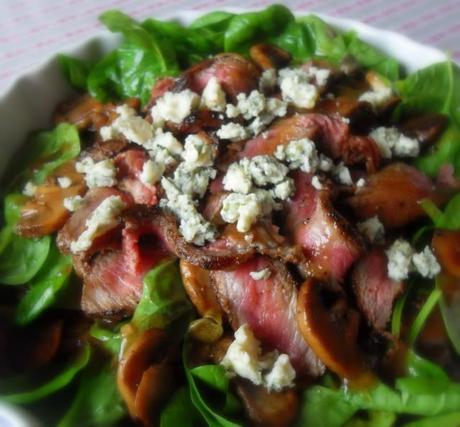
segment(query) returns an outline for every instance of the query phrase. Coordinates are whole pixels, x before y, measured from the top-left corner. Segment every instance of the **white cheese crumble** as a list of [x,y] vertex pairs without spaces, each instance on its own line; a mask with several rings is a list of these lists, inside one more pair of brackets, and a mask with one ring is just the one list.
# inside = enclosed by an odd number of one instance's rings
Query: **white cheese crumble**
[[273,198],[282,200],[282,201],[286,200],[291,196],[295,189],[294,180],[288,177],[281,182],[275,185],[270,191],[271,194]]
[[353,185],[353,183],[349,169],[345,166],[343,162],[341,162],[336,166],[335,167],[333,173],[338,182],[344,185]]
[[147,160],[144,164],[140,175],[140,179],[142,183],[149,185],[153,185],[159,182],[165,170],[165,166],[163,164],[155,162],[151,160]]
[[168,209],[176,215],[180,222],[179,230],[186,241],[200,246],[204,245],[207,241],[213,241],[216,237],[216,229],[211,223],[207,222],[204,218],[198,211],[195,203],[190,194],[181,194],[179,190],[172,181],[164,176],[160,182],[166,193],[166,199],[162,199],[160,205],[164,208]]
[[202,93],[201,101],[202,105],[209,109],[213,111],[221,112],[225,111],[226,103],[226,98],[225,93],[216,77],[212,76],[209,80],[207,84]]
[[211,144],[207,143],[204,139],[197,135],[189,135],[185,140],[184,149],[182,152],[182,157],[185,162],[192,164],[198,167],[212,166],[215,156],[215,151]]
[[296,373],[293,367],[290,362],[289,358],[287,354],[280,354],[275,361],[270,371],[265,375],[264,380],[265,385],[269,390],[280,391],[286,388],[293,387]]
[[257,271],[253,271],[249,273],[252,279],[256,280],[256,281],[269,279],[268,278],[271,276],[271,270],[268,268],[264,268],[264,269]]
[[181,162],[174,172],[173,179],[173,183],[180,192],[180,193],[200,198],[204,196],[211,179],[214,179],[216,175],[216,170],[210,167],[198,167],[194,164],[190,164],[186,162]]
[[37,186],[33,183],[30,181],[25,184],[25,185],[22,192],[25,195],[29,197],[33,197],[35,194],[37,190]]
[[222,125],[217,131],[216,134],[220,139],[227,139],[234,142],[246,139],[248,136],[246,129],[241,125],[233,122]]
[[294,387],[295,371],[292,366],[287,355],[273,352],[262,355],[260,343],[254,335],[248,325],[244,324],[234,333],[235,339],[230,345],[221,363],[231,374],[235,374],[252,382],[257,385],[263,385],[269,389],[278,391],[290,387]]
[[329,172],[333,169],[334,165],[333,160],[328,157],[322,154],[320,154],[319,157],[319,162],[318,166],[321,171],[325,172]]
[[371,104],[374,108],[378,108],[385,104],[386,102],[390,100],[393,95],[393,90],[389,87],[380,87],[382,88],[377,88],[373,90],[367,91],[361,94],[358,100],[363,102],[367,102]]
[[182,153],[183,149],[183,145],[175,138],[171,132],[165,132],[158,130],[155,135],[145,146],[145,147],[149,152],[151,159],[160,164],[167,166],[176,164]]
[[167,92],[157,100],[156,104],[152,107],[151,112],[154,124],[160,124],[164,121],[170,121],[174,123],[179,124],[188,116],[190,115],[192,111],[198,107],[200,103],[200,97],[195,93],[188,89],[187,89],[177,93]]
[[265,186],[269,184],[277,184],[284,180],[288,172],[288,168],[273,157],[269,155],[259,155],[252,158],[249,163],[249,171],[254,182],[258,186]]
[[356,183],[356,187],[361,188],[365,186],[366,184],[366,180],[364,178],[360,178]]
[[262,92],[271,90],[272,89],[276,86],[277,82],[277,73],[276,69],[272,69],[264,70],[261,75],[260,79],[259,80],[259,88]]
[[415,157],[419,155],[420,148],[418,140],[413,138],[410,138],[399,132],[398,128],[392,127],[378,127],[372,131],[369,135],[376,143],[383,158],[391,158],[393,155],[397,157]]
[[426,246],[423,251],[413,255],[412,260],[415,267],[420,274],[424,277],[428,278],[432,278],[441,272],[441,268],[436,258],[430,248]]
[[238,112],[242,115],[244,119],[248,120],[256,117],[264,111],[266,107],[266,99],[264,95],[260,92],[254,89],[248,96],[244,93],[237,94],[237,108]]
[[106,159],[95,163],[90,157],[87,157],[76,163],[76,168],[77,172],[84,174],[86,184],[89,188],[102,187],[111,187],[117,184],[116,178],[117,170],[113,160],[109,159]]
[[257,220],[258,217],[262,215],[262,200],[254,193],[245,194],[235,193],[230,193],[223,201],[223,205],[220,213],[223,220],[228,223],[237,223],[237,231],[244,233],[248,231]]
[[384,227],[377,215],[370,218],[363,222],[357,224],[358,230],[372,243],[381,243],[384,237],[385,231]]
[[248,194],[252,187],[252,180],[251,175],[249,169],[250,159],[244,158],[238,162],[234,162],[229,166],[225,175],[223,179],[223,185],[225,190],[239,193],[244,194]]
[[64,208],[70,211],[71,212],[73,212],[79,209],[83,206],[83,202],[84,200],[81,196],[77,195],[78,196],[64,198],[63,203]]
[[152,138],[153,132],[152,125],[141,117],[136,115],[135,110],[126,105],[122,105],[117,107],[115,111],[120,115],[108,126],[103,126],[100,130],[100,135],[104,141],[123,135],[128,140],[138,144],[143,145]]
[[57,177],[58,184],[61,188],[65,189],[70,187],[72,184],[72,179],[66,176],[61,176],[63,177]]
[[93,240],[100,235],[118,225],[118,217],[126,205],[122,200],[120,196],[109,196],[101,202],[86,221],[85,225],[85,229],[80,235],[77,240],[72,242],[70,246],[72,253],[77,253],[86,250],[90,248]]
[[411,270],[411,262],[414,251],[410,244],[406,241],[402,239],[397,239],[390,247],[386,252],[388,259],[388,274],[390,278],[396,281],[399,281],[407,279]]
[[286,68],[279,71],[279,76],[278,81],[280,86],[282,97],[285,101],[292,103],[297,107],[302,108],[313,108],[319,96],[319,93],[315,85],[310,83],[310,76],[306,70]]
[[316,190],[322,190],[323,188],[323,186],[318,176],[316,175],[312,177],[311,184]]
[[314,66],[310,66],[304,70],[306,71],[306,72],[309,78],[314,80],[318,86],[325,86],[330,76],[331,72],[329,69],[318,68]]
[[314,142],[307,138],[302,138],[304,139],[292,140],[286,145],[278,145],[275,152],[275,157],[282,161],[286,161],[290,169],[299,169],[307,173],[314,173],[318,167],[319,163],[318,153],[316,148]]

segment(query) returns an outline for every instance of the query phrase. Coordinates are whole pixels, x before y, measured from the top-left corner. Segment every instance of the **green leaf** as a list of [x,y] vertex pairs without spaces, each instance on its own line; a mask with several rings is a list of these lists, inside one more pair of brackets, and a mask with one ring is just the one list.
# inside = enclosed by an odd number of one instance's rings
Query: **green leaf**
[[180,274],[176,260],[164,262],[149,272],[144,279],[144,283],[143,294],[132,318],[132,323],[141,330],[146,330],[152,328],[164,328],[190,311],[191,307],[189,300],[183,288]]
[[455,169],[456,175],[460,177],[460,131],[455,125],[451,125],[442,135],[436,144],[435,148],[429,151],[425,154],[417,158],[414,163],[417,168],[431,177],[436,177],[441,167],[446,164],[452,164]]
[[202,16],[198,18],[190,24],[189,28],[194,29],[203,29],[204,27],[208,28],[213,27],[218,27],[222,28],[225,22],[227,22],[235,15],[229,12],[221,11],[214,11],[216,12],[211,12]]
[[35,184],[42,184],[45,178],[49,175],[57,168],[68,161],[76,157],[80,152],[80,141],[77,128],[73,125],[65,123],[61,123],[52,130],[38,133],[33,140],[26,145],[27,153],[27,160],[33,163],[34,167],[31,178]]
[[203,425],[203,420],[199,413],[193,405],[190,399],[190,395],[188,390],[186,387],[182,387],[177,390],[172,398],[162,412],[160,418],[160,427],[198,427]]
[[421,206],[432,220],[436,228],[442,229],[455,230],[460,229],[460,194],[457,194],[452,198],[446,206],[443,213],[431,200],[424,200],[421,202]]
[[85,91],[87,87],[87,80],[90,68],[90,66],[82,60],[68,56],[69,55],[60,54],[58,56],[58,60],[61,67],[63,73],[72,86],[79,90]]
[[445,372],[437,365],[422,358],[411,352],[409,356],[408,364],[409,374],[396,380],[394,389],[383,383],[378,383],[374,388],[367,390],[355,390],[342,388],[336,389],[318,385],[311,387],[304,392],[303,401],[296,426],[312,425],[320,427],[339,427],[352,418],[355,413],[366,411],[413,415],[430,417],[460,411],[460,384],[451,381]]
[[346,423],[345,427],[392,427],[396,420],[396,416],[394,413],[386,412],[371,412],[369,416],[364,419],[361,417],[354,417],[353,419]]
[[[441,313],[447,333],[456,352],[460,355],[460,321],[459,323],[460,315],[460,293],[458,292],[451,292],[446,295],[443,295],[440,300],[440,307]],[[436,285],[438,289],[442,291],[443,287],[441,280],[442,280],[442,276],[438,276],[436,279]]]
[[410,422],[403,425],[403,427],[458,427],[460,424],[460,412],[453,412],[455,413],[446,414],[433,417],[424,418],[420,420]]
[[[37,380],[29,375],[20,375],[16,377],[2,380],[0,387],[0,400],[17,404],[25,404],[35,402],[60,390],[70,384],[74,378],[88,363],[91,353],[90,348],[87,344],[81,350],[74,359],[67,363],[58,373],[53,375],[51,379],[47,379],[38,384],[34,384]],[[35,372],[40,377],[47,376],[47,372]]]
[[94,323],[89,332],[92,337],[99,341],[102,347],[115,356],[118,356],[120,353],[122,343],[122,339],[119,327],[117,327],[115,331],[105,328],[96,323]]
[[77,393],[68,411],[58,424],[58,427],[95,427],[112,426],[126,414],[126,410],[118,391],[116,380],[116,374],[110,363],[106,363],[101,366],[96,364],[87,368],[81,377]]
[[206,421],[209,426],[222,427],[237,427],[242,426],[228,418],[236,416],[241,408],[238,401],[229,388],[229,382],[224,370],[220,366],[210,365],[205,365],[198,367],[190,368],[188,360],[191,349],[191,344],[187,339],[183,348],[183,362],[190,393],[190,397],[193,404]]
[[284,6],[280,5],[272,5],[259,12],[251,12],[235,15],[231,20],[225,34],[224,43],[225,51],[230,52],[246,52],[251,45],[258,41],[267,41],[267,37],[273,37],[282,32],[290,22],[294,21],[294,17],[290,10]]
[[291,54],[293,59],[297,62],[302,62],[314,55],[315,48],[314,41],[311,34],[305,26],[297,22],[291,21],[283,32],[279,36],[275,38],[274,43]]
[[47,259],[36,276],[30,284],[28,290],[21,300],[16,308],[16,322],[21,325],[26,325],[34,320],[48,308],[53,305],[56,301],[60,291],[68,284],[68,280],[72,271],[72,257],[61,255],[53,241],[50,248]]

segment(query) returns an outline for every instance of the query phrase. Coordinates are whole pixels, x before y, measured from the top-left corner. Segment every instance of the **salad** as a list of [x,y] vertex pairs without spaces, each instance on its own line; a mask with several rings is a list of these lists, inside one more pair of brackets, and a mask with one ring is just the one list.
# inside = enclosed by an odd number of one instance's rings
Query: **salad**
[[5,179],[3,227],[0,232],[0,401],[25,406],[45,424],[62,427],[127,425],[164,426],[308,426],[319,427],[460,426],[460,71],[452,61],[437,63],[408,76],[398,62],[359,39],[354,32],[339,33],[313,14],[296,18],[285,6],[273,5],[262,11],[239,14],[212,12],[188,25],[151,19],[139,22],[114,9],[99,17],[110,30],[124,35],[120,47],[94,63],[60,55],[62,70],[79,93],[56,106],[51,129],[35,133],[17,154]]

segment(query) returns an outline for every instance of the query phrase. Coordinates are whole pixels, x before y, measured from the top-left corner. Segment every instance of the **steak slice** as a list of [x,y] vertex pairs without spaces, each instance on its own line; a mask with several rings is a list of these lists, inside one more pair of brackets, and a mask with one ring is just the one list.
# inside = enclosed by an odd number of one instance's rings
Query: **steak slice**
[[[289,355],[291,362],[299,375],[305,374],[316,377],[324,372],[324,366],[305,341],[298,327],[296,317],[297,290],[294,280],[284,264],[264,256],[258,255],[234,269],[226,271],[222,270],[210,272],[211,280],[216,292],[218,299],[234,330],[243,324],[247,324],[261,342],[269,348],[278,350]],[[249,273],[262,270],[269,269],[271,273],[268,278],[255,281]]]
[[293,197],[286,205],[284,227],[292,242],[301,246],[307,261],[307,269],[312,276],[320,280],[342,281],[344,276],[352,264],[361,255],[363,248],[361,240],[358,234],[342,216],[333,208],[327,191],[318,191],[311,184],[311,176],[299,171],[294,174],[296,191]]
[[383,251],[379,249],[375,249],[366,254],[359,260],[354,268],[352,275],[353,289],[358,306],[371,326],[378,330],[384,330],[389,322],[391,315],[394,301],[402,291],[402,283],[394,281],[388,277],[387,266],[387,258]]

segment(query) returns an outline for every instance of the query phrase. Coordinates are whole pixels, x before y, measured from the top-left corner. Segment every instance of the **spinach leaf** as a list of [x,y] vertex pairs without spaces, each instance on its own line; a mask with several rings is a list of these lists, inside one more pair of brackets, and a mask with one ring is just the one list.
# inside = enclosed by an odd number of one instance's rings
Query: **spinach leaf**
[[77,89],[84,91],[87,87],[87,80],[90,69],[90,65],[81,60],[67,55],[61,54],[57,57],[62,71],[64,75],[70,83],[73,86]]
[[117,327],[115,331],[105,328],[101,326],[96,322],[90,329],[90,336],[98,340],[102,347],[110,353],[115,356],[119,355],[121,349],[122,339],[120,331],[120,326]]
[[73,125],[65,123],[61,123],[52,130],[48,131],[40,132],[24,147],[27,151],[25,158],[28,165],[33,164],[31,178],[34,183],[39,184],[43,183],[46,177],[61,165],[74,158],[80,153],[80,141],[77,128]]
[[[446,295],[442,295],[439,304],[442,316],[447,333],[456,352],[460,355],[460,321],[459,323],[460,315],[460,295],[458,291]],[[442,283],[442,274],[435,279],[437,287],[441,293],[444,287]]]
[[229,380],[224,370],[221,366],[213,365],[205,365],[192,368],[189,365],[188,359],[191,351],[191,343],[187,339],[183,348],[183,362],[190,393],[191,400],[195,407],[203,417],[209,426],[222,427],[238,427],[242,425],[233,421],[229,417],[234,418],[238,413],[240,408],[240,404],[229,388]]
[[191,310],[191,305],[183,288],[180,274],[176,260],[161,263],[147,274],[144,279],[144,283],[143,294],[132,318],[132,323],[141,330],[146,330],[152,328],[163,328],[170,324],[175,320],[180,318]]
[[394,389],[382,383],[370,390],[358,391],[331,388],[319,385],[311,387],[305,391],[299,418],[297,425],[313,425],[321,427],[337,427],[342,425],[350,419],[357,411],[372,411],[423,416],[434,416],[460,411],[460,384],[451,381],[445,372],[438,366],[418,356],[414,353],[410,353],[408,364],[408,375],[397,379]]
[[403,113],[415,111],[443,113],[451,117],[453,123],[458,129],[460,126],[460,68],[451,61],[446,61],[431,65],[412,74],[403,80],[396,82],[396,87],[403,101],[398,108],[398,113]]
[[163,410],[160,417],[160,427],[175,427],[179,426],[186,427],[197,427],[201,426],[205,423],[199,413],[193,405],[190,399],[190,395],[186,387],[180,387],[175,393],[167,405]]
[[272,37],[283,32],[289,23],[294,21],[294,17],[290,10],[284,6],[280,5],[272,5],[259,12],[249,12],[236,15],[231,19],[224,38],[224,47],[226,52],[239,52],[246,53],[249,47],[257,41],[266,41]]
[[35,372],[41,381],[37,385],[37,378],[32,378],[32,374],[19,375],[15,377],[2,380],[0,387],[0,399],[10,403],[23,404],[29,403],[37,401],[58,391],[70,384],[74,378],[88,363],[91,353],[90,348],[87,344],[81,350],[74,359],[69,362],[50,378],[43,381],[43,377],[48,377],[48,372]]
[[453,413],[431,417],[424,418],[420,420],[414,421],[404,424],[404,427],[434,427],[432,426],[441,427],[458,427],[460,424],[460,412],[455,412]]
[[356,417],[351,420],[345,424],[345,427],[392,427],[396,420],[396,416],[394,413],[386,412],[371,412],[368,417],[364,419],[361,417]]
[[294,61],[301,62],[313,56],[315,48],[314,41],[310,32],[305,25],[298,22],[291,21],[280,35],[274,39],[274,43],[291,54]]
[[229,12],[221,11],[214,11],[216,12],[211,12],[202,16],[198,18],[190,24],[189,28],[193,29],[214,28],[220,28],[224,27],[227,22],[235,15]]
[[54,242],[50,245],[50,248],[47,259],[29,286],[28,290],[21,300],[16,308],[16,322],[21,325],[25,325],[35,320],[38,316],[55,303],[60,291],[68,284],[68,280],[72,271],[72,264],[71,257],[60,254]]
[[116,50],[104,58],[89,72],[87,85],[89,93],[104,102],[114,98],[139,97],[144,104],[148,101],[152,87],[158,78],[165,75],[175,75],[179,72],[176,53],[168,39],[161,39],[145,29],[142,25],[126,15],[116,10],[111,10],[101,15],[100,19],[112,32],[120,32],[124,36],[126,41]]
[[5,210],[4,214],[6,224],[1,232],[0,247],[0,283],[8,285],[17,285],[24,284],[33,278],[39,271],[46,259],[49,251],[51,238],[48,236],[37,238],[27,239],[15,234],[14,229],[16,223],[19,218],[20,210],[21,205],[25,199],[22,195],[14,194],[10,194],[5,199]]
[[427,200],[421,201],[421,205],[425,211],[430,217],[434,224],[436,228],[452,230],[460,229],[460,194],[457,194],[452,198],[446,206],[443,213],[433,202]]
[[57,427],[96,427],[111,426],[119,420],[127,413],[118,391],[116,380],[116,374],[110,363],[107,362],[103,364],[93,364],[87,368],[81,377],[77,393],[68,411],[60,421]]

